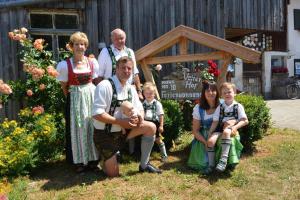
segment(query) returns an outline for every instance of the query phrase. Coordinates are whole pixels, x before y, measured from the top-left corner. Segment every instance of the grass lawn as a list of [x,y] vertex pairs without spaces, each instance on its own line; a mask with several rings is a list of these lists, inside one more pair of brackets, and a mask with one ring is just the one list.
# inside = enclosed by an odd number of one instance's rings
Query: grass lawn
[[240,163],[233,172],[229,172],[222,174],[214,174],[207,176],[203,176],[198,173],[187,168],[186,163],[189,152],[189,143],[192,139],[191,134],[184,134],[180,139],[177,146],[170,153],[169,163],[163,164],[159,161],[159,157],[157,153],[152,154],[152,163],[164,170],[162,175],[143,173],[138,173],[138,163],[134,161],[121,164],[121,177],[112,179],[107,178],[100,172],[87,172],[84,174],[76,174],[70,166],[66,165],[63,161],[49,164],[37,170],[29,176],[16,178],[13,183],[11,192],[9,195],[10,199],[25,199],[44,200],[55,199],[59,200],[68,199],[103,199],[107,200],[112,199],[143,199],[147,200],[170,199],[244,199],[254,200],[271,199],[280,199],[291,200],[300,199],[300,132],[289,130],[271,129],[268,135],[256,143],[257,149],[253,155],[244,155]]

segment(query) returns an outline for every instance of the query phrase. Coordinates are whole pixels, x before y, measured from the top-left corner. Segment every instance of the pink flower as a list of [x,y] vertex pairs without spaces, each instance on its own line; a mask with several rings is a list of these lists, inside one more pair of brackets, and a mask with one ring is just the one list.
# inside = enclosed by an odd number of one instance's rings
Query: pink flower
[[0,82],[0,93],[8,95],[12,93],[12,91],[11,87],[7,84],[5,84],[1,79]]
[[0,194],[0,200],[8,200],[8,197],[4,194]]
[[69,43],[66,44],[66,49],[71,52],[72,52],[72,49]]
[[33,80],[37,81],[38,80],[42,78],[45,72],[45,70],[40,68],[34,67],[30,69],[28,73],[30,73],[32,76]]
[[57,77],[59,74],[53,66],[48,66],[47,69],[48,74],[53,77]]
[[41,91],[45,90],[46,87],[45,84],[41,84],[40,83],[39,88]]
[[32,90],[28,89],[30,90],[27,90],[26,95],[27,93],[27,96],[31,97],[33,94]]
[[13,39],[14,35],[14,33],[13,32],[9,32],[8,34],[10,39]]
[[39,50],[40,51],[44,50],[43,49],[43,47],[44,39],[36,39],[33,44],[35,49]]
[[34,115],[38,115],[44,113],[44,108],[41,106],[37,106],[33,108],[32,107],[32,112]]

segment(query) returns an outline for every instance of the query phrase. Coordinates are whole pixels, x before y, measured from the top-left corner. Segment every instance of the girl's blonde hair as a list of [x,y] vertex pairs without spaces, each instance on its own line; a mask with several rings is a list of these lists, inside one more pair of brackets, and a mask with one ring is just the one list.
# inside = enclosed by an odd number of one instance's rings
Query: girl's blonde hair
[[151,82],[145,82],[143,86],[143,91],[147,90],[151,90],[151,91],[155,92],[155,85]]
[[73,48],[74,43],[78,41],[82,41],[85,45],[87,48],[89,44],[89,42],[86,34],[82,32],[76,32],[74,33],[70,36],[69,44],[71,48],[72,46]]

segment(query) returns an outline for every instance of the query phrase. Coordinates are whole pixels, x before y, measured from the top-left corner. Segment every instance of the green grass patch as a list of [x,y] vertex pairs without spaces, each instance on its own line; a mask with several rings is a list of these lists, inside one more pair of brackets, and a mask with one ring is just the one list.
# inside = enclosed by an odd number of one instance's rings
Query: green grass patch
[[103,199],[107,200],[124,199],[156,200],[165,199],[244,199],[248,200],[263,199],[280,199],[289,200],[300,199],[300,171],[299,167],[300,159],[300,132],[290,130],[272,129],[263,139],[256,142],[256,151],[251,155],[243,155],[240,163],[235,170],[220,174],[215,173],[209,176],[204,176],[187,168],[186,164],[189,152],[189,145],[192,139],[191,133],[187,132],[174,142],[173,148],[169,152],[170,157],[168,163],[164,164],[160,162],[159,154],[154,152],[152,156],[152,163],[165,171],[160,175],[146,173],[142,174],[138,172],[138,162],[129,157],[126,157],[126,162],[121,165],[121,176],[113,179],[106,178],[101,172],[89,172],[80,175],[75,173],[72,168],[60,161],[35,172],[28,177],[18,178],[13,182],[13,189],[9,195],[10,199],[80,199]]

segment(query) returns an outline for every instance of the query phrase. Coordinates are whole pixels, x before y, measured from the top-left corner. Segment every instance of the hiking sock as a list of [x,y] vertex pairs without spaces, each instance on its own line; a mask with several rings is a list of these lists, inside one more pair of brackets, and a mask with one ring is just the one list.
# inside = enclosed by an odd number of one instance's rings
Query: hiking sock
[[215,165],[215,148],[213,147],[208,147],[207,151],[208,153],[208,159],[209,167],[214,167]]
[[146,168],[147,165],[149,161],[150,157],[150,156],[155,139],[155,135],[153,136],[142,136],[141,143],[141,157],[140,164],[143,169]]
[[135,149],[135,138],[132,138],[128,140],[129,148],[129,154],[133,154]]
[[221,157],[216,168],[217,170],[222,172],[226,169],[228,157],[229,152],[231,143],[231,139],[229,138],[224,138],[226,139],[222,139],[221,146],[222,146],[222,150]]
[[162,158],[168,157],[167,156],[167,154],[165,144],[163,141],[161,144],[159,144],[160,153]]
[[231,142],[231,138],[225,138],[221,140],[221,144],[222,148],[221,158],[228,158],[228,156],[230,148]]

